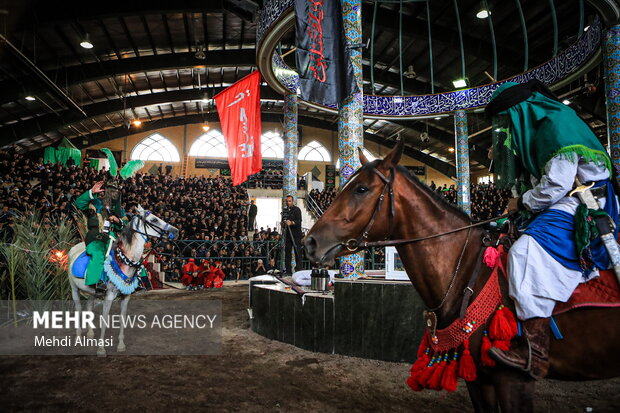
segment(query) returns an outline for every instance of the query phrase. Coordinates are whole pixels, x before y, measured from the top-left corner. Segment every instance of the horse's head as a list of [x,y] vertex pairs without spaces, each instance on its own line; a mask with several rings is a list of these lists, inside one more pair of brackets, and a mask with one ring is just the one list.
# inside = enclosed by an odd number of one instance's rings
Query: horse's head
[[333,266],[336,257],[356,251],[359,244],[365,240],[376,240],[388,237],[392,229],[394,214],[394,205],[393,184],[395,177],[396,167],[401,157],[403,149],[402,139],[383,160],[368,161],[360,150],[360,158],[362,166],[356,173],[352,175],[336,197],[331,205],[314,225],[309,232],[304,241],[307,253],[310,261],[321,266]]
[[151,237],[175,239],[178,236],[179,230],[175,227],[169,224],[150,212],[145,210],[139,205],[136,208],[136,214],[132,223],[131,230],[139,233],[144,236]]

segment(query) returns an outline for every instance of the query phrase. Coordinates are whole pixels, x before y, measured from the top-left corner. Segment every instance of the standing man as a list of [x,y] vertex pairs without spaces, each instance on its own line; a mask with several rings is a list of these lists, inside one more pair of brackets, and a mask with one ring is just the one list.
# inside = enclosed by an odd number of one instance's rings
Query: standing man
[[285,265],[287,274],[292,275],[291,249],[294,247],[296,263],[296,269],[301,269],[302,256],[301,251],[302,228],[301,224],[302,217],[300,208],[294,205],[293,197],[289,195],[286,198],[286,207],[284,212],[285,222],[284,230],[286,239],[285,246]]
[[254,231],[256,226],[255,221],[257,214],[257,207],[254,200],[251,200],[251,203],[249,207],[248,216],[248,231]]

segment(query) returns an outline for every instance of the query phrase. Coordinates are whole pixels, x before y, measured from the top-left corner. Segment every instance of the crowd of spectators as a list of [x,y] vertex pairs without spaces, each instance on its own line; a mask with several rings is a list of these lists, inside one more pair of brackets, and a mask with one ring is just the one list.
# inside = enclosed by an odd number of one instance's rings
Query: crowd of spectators
[[326,188],[322,191],[315,189],[311,190],[308,196],[310,197],[313,202],[318,208],[320,213],[324,212],[330,206],[334,199],[336,195],[337,191],[333,188]]
[[[247,232],[247,214],[249,199],[246,188],[242,186],[233,187],[229,179],[222,177],[190,177],[186,179],[165,174],[152,175],[140,173],[122,182],[122,206],[128,212],[138,204],[179,229],[179,240],[193,240],[194,249],[180,242],[168,242],[155,246],[155,251],[162,261],[164,269],[172,275],[178,273],[189,257],[208,260],[213,256],[223,262],[223,271],[234,278],[248,276],[259,258],[268,258],[267,241],[272,245],[279,242],[280,234],[269,228],[256,231],[251,238]],[[34,160],[11,149],[0,153],[0,238],[12,237],[12,219],[17,213],[29,214],[37,210],[42,216],[42,225],[50,226],[53,221],[71,219],[74,211],[73,200],[96,183],[109,177],[108,171],[81,166],[56,164],[43,164],[42,159]]]
[[[471,215],[474,221],[480,221],[493,218],[502,214],[507,205],[508,200],[511,196],[510,190],[500,190],[491,182],[486,184],[476,184],[471,186]],[[310,191],[309,196],[312,200],[319,208],[323,213],[331,204],[336,195],[336,190],[332,188],[328,188],[323,191],[314,190]],[[438,186],[432,181],[429,187],[453,205],[457,205],[457,191],[454,185],[449,185]]]
[[[511,194],[510,190],[506,189],[499,189],[492,183],[472,184],[470,188],[471,212],[471,216],[474,221],[481,221],[502,215],[506,207]],[[430,188],[435,191],[447,200],[450,204],[457,205],[457,191],[454,185],[449,185],[437,186],[431,181]]]
[[283,183],[283,173],[282,169],[270,168],[265,168],[259,172],[249,177],[247,183],[248,188],[255,188],[278,189],[282,189]]

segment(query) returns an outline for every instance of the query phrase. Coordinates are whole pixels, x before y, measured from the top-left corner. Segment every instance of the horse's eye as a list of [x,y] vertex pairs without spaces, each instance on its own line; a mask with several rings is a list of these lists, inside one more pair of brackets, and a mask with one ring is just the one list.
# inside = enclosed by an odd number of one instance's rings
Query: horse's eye
[[363,186],[360,186],[356,188],[356,193],[361,194],[366,193],[369,189],[367,187]]

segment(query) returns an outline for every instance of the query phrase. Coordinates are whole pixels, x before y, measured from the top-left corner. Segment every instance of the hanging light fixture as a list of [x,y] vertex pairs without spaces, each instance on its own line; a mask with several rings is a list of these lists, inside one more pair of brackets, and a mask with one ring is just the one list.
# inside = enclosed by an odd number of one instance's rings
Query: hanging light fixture
[[409,79],[412,79],[416,77],[417,75],[414,69],[413,65],[409,65],[407,69],[408,70],[404,72],[404,76]]
[[461,78],[453,81],[453,84],[456,89],[467,87],[467,81],[468,80]]
[[36,99],[35,97],[31,95],[27,95],[26,97],[25,95],[25,99],[28,101],[35,101]]
[[80,43],[80,46],[86,49],[92,49],[94,46],[90,41],[88,32]]
[[476,15],[477,18],[481,19],[485,19],[489,17],[491,13],[490,10],[488,10],[484,1],[482,2],[481,3],[480,8]]
[[138,127],[141,126],[142,122],[138,119],[134,119],[136,120],[132,120],[134,121],[132,122],[134,126]]
[[207,121],[205,121],[202,126],[202,128],[204,132],[208,132],[210,129],[209,122]]

